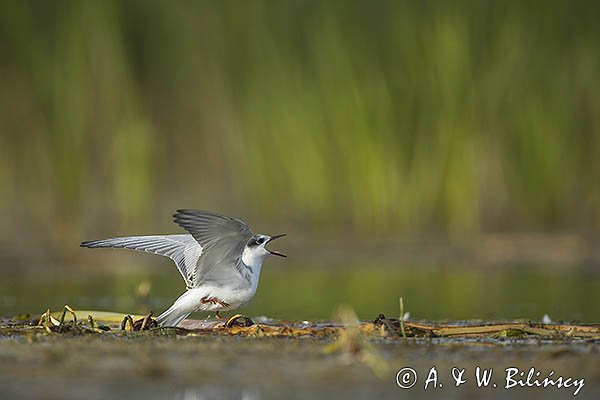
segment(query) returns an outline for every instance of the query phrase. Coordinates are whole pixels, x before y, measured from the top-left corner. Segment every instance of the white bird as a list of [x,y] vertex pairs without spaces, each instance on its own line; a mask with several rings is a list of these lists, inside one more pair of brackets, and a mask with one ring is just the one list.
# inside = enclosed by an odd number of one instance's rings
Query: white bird
[[220,319],[219,311],[236,309],[248,303],[255,296],[263,262],[268,255],[286,256],[280,253],[266,248],[266,244],[286,234],[270,236],[252,233],[249,227],[241,220],[206,211],[192,210],[178,210],[173,216],[176,223],[186,230],[189,234],[123,237],[83,242],[80,246],[91,248],[122,248],[143,251],[168,257],[174,261],[185,282],[187,291],[180,296],[169,309],[162,313],[157,319],[159,326],[176,326],[192,312],[201,311],[214,311]]

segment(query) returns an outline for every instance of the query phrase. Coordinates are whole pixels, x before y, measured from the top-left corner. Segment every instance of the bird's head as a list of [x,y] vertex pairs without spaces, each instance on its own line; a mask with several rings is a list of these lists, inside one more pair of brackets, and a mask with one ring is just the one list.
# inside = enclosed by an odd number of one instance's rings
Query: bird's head
[[250,260],[262,260],[269,255],[274,255],[282,257],[288,257],[283,254],[273,250],[267,248],[266,245],[272,241],[281,237],[286,236],[286,234],[282,234],[270,236],[266,235],[258,234],[251,237],[248,241],[244,250],[244,258]]

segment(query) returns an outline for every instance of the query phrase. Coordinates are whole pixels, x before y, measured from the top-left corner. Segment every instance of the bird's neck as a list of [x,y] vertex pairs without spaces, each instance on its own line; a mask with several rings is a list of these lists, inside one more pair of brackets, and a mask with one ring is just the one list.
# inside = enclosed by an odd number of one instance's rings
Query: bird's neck
[[245,250],[242,255],[242,261],[250,270],[250,277],[252,286],[255,288],[257,287],[262,265],[265,258],[268,253],[262,254],[261,252],[251,251]]

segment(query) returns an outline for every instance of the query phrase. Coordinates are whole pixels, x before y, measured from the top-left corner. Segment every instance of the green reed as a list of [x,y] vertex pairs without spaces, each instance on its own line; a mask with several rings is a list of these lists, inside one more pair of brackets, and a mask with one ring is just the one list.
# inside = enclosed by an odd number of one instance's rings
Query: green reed
[[358,232],[445,232],[454,236],[493,230],[597,230],[600,225],[600,50],[597,6],[583,2],[463,1],[459,2],[347,1],[212,1],[197,2],[121,1],[3,1],[0,5],[0,87],[0,156],[1,214],[9,223],[0,230],[7,236],[14,226],[48,235],[80,237],[82,230],[122,223],[124,231],[154,226],[157,217],[181,206],[214,209],[267,221],[290,219],[302,227],[333,233],[350,228]]

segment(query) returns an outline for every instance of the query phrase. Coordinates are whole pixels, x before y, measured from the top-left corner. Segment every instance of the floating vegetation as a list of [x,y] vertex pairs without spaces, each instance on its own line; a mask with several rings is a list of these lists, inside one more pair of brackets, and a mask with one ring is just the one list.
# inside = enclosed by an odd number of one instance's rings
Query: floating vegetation
[[[87,332],[94,333],[102,333],[111,329],[104,325],[101,327],[96,326],[94,319],[91,315],[88,316],[88,320],[89,327],[82,323],[83,322],[78,323],[76,313],[69,305],[65,305],[59,319],[54,318],[49,308],[41,315],[36,326],[38,328],[43,328],[48,333],[83,333]],[[70,323],[66,323],[65,319],[67,312],[71,314],[72,318]]]
[[[250,337],[294,337],[331,338],[337,340],[329,350],[335,351],[337,348],[356,349],[364,348],[362,340],[380,338],[404,340],[411,338],[440,338],[455,339],[474,338],[484,339],[529,338],[533,337],[549,340],[565,340],[600,339],[600,324],[566,324],[530,322],[475,323],[464,322],[458,323],[435,323],[404,321],[404,318],[388,318],[381,313],[373,322],[359,322],[354,313],[343,309],[338,313],[340,322],[324,322],[314,323],[287,321],[256,323],[244,315],[237,314],[226,320],[185,320],[180,328],[159,327],[151,312],[146,316],[97,311],[75,310],[66,304],[62,311],[53,313],[49,308],[37,319],[26,319],[22,316],[0,319],[0,335],[16,335],[34,332],[45,334],[102,334],[122,332],[129,333],[144,331],[151,333],[174,333],[178,335],[234,335]],[[82,319],[77,316],[88,316]]]
[[134,321],[131,315],[126,315],[123,319],[121,323],[121,330],[132,331],[141,331],[148,330],[152,328],[156,328],[160,326],[157,323],[156,319],[152,318],[153,314],[152,310],[149,314],[142,318]]
[[362,324],[363,332],[367,333],[378,326],[382,326],[397,336],[402,336],[402,324],[407,336],[420,337],[472,338],[473,337],[485,338],[496,337],[517,337],[535,336],[547,339],[584,338],[600,339],[600,325],[550,324],[531,322],[514,322],[471,324],[466,323],[460,324],[448,324],[405,322],[394,319],[388,319],[382,313],[371,323]]

